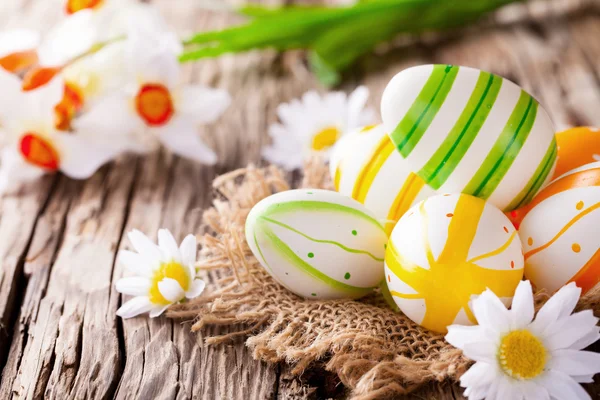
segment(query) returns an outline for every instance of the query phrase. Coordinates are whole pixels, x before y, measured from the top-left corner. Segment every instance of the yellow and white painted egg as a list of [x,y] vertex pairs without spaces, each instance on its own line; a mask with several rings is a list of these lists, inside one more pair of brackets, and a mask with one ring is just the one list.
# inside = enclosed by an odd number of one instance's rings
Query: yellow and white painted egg
[[357,298],[369,293],[383,281],[383,265],[387,235],[375,216],[361,204],[334,191],[314,189],[300,189],[281,192],[264,199],[253,207],[246,221],[246,239],[253,253],[266,270],[280,283],[291,291],[301,296],[314,299]]
[[385,89],[381,104],[383,124],[395,146],[417,174],[434,189],[443,192],[470,194],[488,201],[505,211],[514,210],[528,203],[552,175],[557,153],[553,124],[546,112],[532,96],[510,81],[490,73],[471,68],[448,65],[424,65],[406,69],[395,76]]
[[407,163],[397,151],[381,124],[367,127],[345,135],[334,149],[330,163],[330,171],[337,191],[353,198],[363,204],[377,216],[381,221],[385,221],[386,232],[390,233],[395,224],[406,211],[415,203],[435,194],[434,190],[425,184],[423,180],[413,173]]
[[553,292],[569,282],[575,282],[585,293],[600,282],[600,162],[595,162],[568,172],[555,180],[541,191],[530,205],[526,216],[522,222],[519,230],[525,253],[525,276],[539,289],[544,289]]
[[505,215],[497,208],[484,200],[465,194],[436,195],[421,202],[410,209],[398,222],[389,240],[385,257],[386,282],[395,301],[402,312],[416,323],[435,332],[446,332],[446,327],[454,323],[469,325],[477,323],[468,304],[474,295],[479,295],[488,288],[505,301],[510,302],[523,273],[524,258],[518,233]]

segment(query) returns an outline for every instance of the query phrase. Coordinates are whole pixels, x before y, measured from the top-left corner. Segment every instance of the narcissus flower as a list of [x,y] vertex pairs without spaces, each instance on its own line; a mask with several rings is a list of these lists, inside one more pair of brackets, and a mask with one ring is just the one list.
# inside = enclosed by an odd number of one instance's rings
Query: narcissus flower
[[40,36],[37,32],[29,30],[24,30],[20,29],[0,33],[0,67],[10,72],[19,72],[37,63],[38,59],[36,49],[40,41]]
[[136,252],[122,250],[119,254],[119,259],[133,276],[122,278],[116,282],[116,288],[118,292],[128,295],[135,296],[118,308],[117,315],[123,318],[129,318],[149,312],[151,317],[159,316],[171,305],[186,299],[190,299],[199,296],[205,288],[205,282],[197,277],[195,268],[197,249],[197,244],[195,236],[191,234],[185,237],[183,241],[179,247],[169,230],[161,229],[158,233],[158,246],[154,243],[140,231],[134,230],[127,234]]
[[526,280],[519,284],[514,297],[511,311],[507,310],[501,301],[490,289],[473,301],[472,309],[479,324],[475,326],[452,325],[448,327],[447,341],[454,346],[463,350],[464,354],[477,362],[460,378],[461,385],[466,388],[464,394],[470,399],[509,399],[514,400],[555,399],[560,400],[591,399],[579,383],[593,382],[593,376],[600,371],[600,354],[581,350],[600,339],[600,329],[591,309],[572,314],[582,290],[573,283],[564,286],[540,309],[535,319],[531,284]]
[[3,89],[2,101],[0,103],[0,117],[2,121],[6,144],[2,152],[2,162],[0,168],[0,190],[6,190],[21,182],[35,179],[46,173],[60,171],[71,177],[81,179],[91,176],[100,166],[114,157],[121,151],[118,142],[114,142],[109,146],[78,135],[57,131],[55,127],[56,118],[55,107],[63,98],[64,86],[62,79],[57,78],[39,89],[22,93],[19,79],[13,75],[0,69],[0,85]]
[[280,165],[289,170],[301,167],[306,157],[315,152],[328,156],[331,149],[344,134],[363,126],[375,123],[375,115],[372,109],[366,108],[369,92],[366,87],[360,86],[348,96],[342,92],[333,92],[320,96],[316,91],[310,91],[304,94],[301,100],[293,100],[289,103],[282,103],[277,109],[277,113],[281,122],[270,125],[269,133],[273,141],[272,145],[263,148],[263,156],[269,161]]
[[183,84],[181,70],[177,56],[181,50],[181,44],[175,36],[169,33],[157,33],[138,26],[129,32],[126,47],[128,75],[128,83],[120,91],[108,96],[75,122],[75,129],[82,132],[92,132],[109,140],[116,135],[129,140],[130,150],[142,153],[152,151],[162,144],[175,153],[202,163],[211,164],[216,161],[216,154],[202,142],[198,134],[198,125],[215,121],[230,104],[230,96],[226,91],[206,88],[201,86]]

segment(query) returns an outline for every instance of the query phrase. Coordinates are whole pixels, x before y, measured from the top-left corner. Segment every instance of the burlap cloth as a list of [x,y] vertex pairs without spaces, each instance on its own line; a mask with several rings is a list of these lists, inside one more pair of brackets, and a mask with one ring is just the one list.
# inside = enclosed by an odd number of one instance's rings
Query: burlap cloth
[[[276,283],[253,256],[245,240],[244,227],[247,214],[256,203],[273,193],[290,189],[283,172],[274,167],[259,169],[252,166],[220,176],[212,184],[221,199],[214,200],[214,206],[205,212],[204,220],[208,233],[202,237],[202,247],[199,267],[206,270],[218,270],[211,276],[222,276],[209,285],[205,294],[187,303],[173,307],[168,315],[175,318],[194,318],[193,331],[209,325],[243,325],[249,328],[225,335],[206,338],[208,344],[222,343],[240,335],[248,336],[246,343],[253,352],[253,358],[273,363],[285,361],[293,366],[292,373],[300,373],[317,361],[336,374],[351,391],[352,398],[361,400],[387,398],[408,393],[431,381],[457,380],[468,369],[470,362],[461,352],[447,343],[440,334],[436,334],[418,326],[400,312],[392,311],[379,292],[359,300],[316,301],[300,298]],[[327,167],[317,159],[307,162],[301,187],[332,189]],[[580,301],[580,308],[593,308],[599,315],[600,284]],[[541,305],[547,297],[544,293],[537,293],[536,298]]]

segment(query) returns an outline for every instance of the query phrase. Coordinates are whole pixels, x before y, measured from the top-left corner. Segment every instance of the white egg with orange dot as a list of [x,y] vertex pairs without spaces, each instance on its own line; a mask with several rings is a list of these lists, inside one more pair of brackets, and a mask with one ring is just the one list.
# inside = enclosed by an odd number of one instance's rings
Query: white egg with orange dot
[[382,125],[371,125],[344,135],[333,151],[330,163],[330,170],[336,190],[343,194],[353,198],[363,204],[381,220],[385,222],[386,231],[390,233],[396,223],[412,205],[435,194],[434,190],[427,186],[423,180],[413,173],[408,164],[396,150]]
[[510,301],[519,282],[522,278],[524,263],[519,235],[508,219],[499,209],[481,199],[466,194],[448,194],[434,196],[412,207],[400,220],[394,229],[388,243],[385,259],[386,282],[397,305],[409,318],[426,328],[438,332],[445,332],[447,326],[455,323],[468,325],[476,323],[468,301],[488,288],[505,300]]
[[525,252],[525,276],[539,289],[546,289],[551,293],[569,282],[574,282],[581,288],[584,294],[600,282],[600,162],[595,162],[573,170],[563,175],[552,182],[534,198],[520,227],[520,234]]

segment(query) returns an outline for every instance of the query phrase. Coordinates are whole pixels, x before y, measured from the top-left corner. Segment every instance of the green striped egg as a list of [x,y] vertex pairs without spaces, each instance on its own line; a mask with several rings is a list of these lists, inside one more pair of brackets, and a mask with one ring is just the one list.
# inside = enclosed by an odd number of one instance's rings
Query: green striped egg
[[357,201],[333,191],[314,189],[297,189],[278,193],[264,199],[254,206],[247,218],[245,230],[247,242],[254,255],[271,276],[289,290],[303,297],[315,299],[358,298],[369,293],[384,280],[384,259],[387,236],[383,227],[373,214]]
[[550,178],[556,163],[557,151],[553,123],[546,112],[533,97],[511,81],[490,73],[471,68],[448,65],[424,65],[410,68],[399,73],[390,81],[383,94],[381,108],[383,123],[397,149],[417,174],[435,190],[448,193],[466,193],[486,200],[505,211],[514,210],[528,203]]

